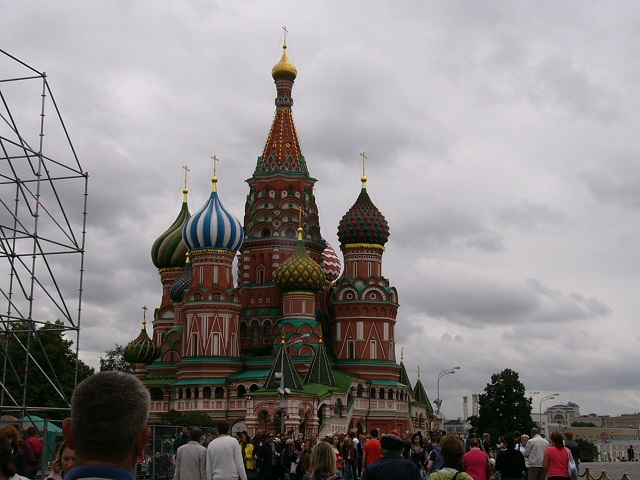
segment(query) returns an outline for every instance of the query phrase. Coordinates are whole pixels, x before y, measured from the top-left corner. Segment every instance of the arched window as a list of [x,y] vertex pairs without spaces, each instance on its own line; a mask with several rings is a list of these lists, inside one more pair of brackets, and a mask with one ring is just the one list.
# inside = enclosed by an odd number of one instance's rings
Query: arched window
[[260,328],[259,324],[257,320],[254,320],[251,325],[252,331],[252,343],[254,346],[258,344],[260,333]]
[[223,399],[224,397],[224,389],[221,387],[216,387],[215,392],[215,398],[218,399]]
[[178,399],[183,399],[183,391],[181,387],[178,391]]
[[266,228],[264,228],[261,233],[261,237],[269,237],[271,236],[271,232],[270,229]]
[[272,334],[272,325],[270,321],[268,320],[267,319],[264,323],[264,336],[267,337],[271,336]]
[[376,397],[376,390],[375,388],[371,388],[370,394],[370,398],[373,399],[377,398]]
[[252,384],[249,389],[250,392],[254,392],[258,390],[259,388],[257,384]]
[[152,402],[153,401],[159,401],[163,400],[163,393],[162,389],[158,387],[155,387],[150,389],[150,394]]
[[394,398],[394,393],[393,389],[389,389],[388,392],[388,396],[387,398],[391,400],[392,399]]
[[243,398],[246,394],[246,388],[245,386],[241,384],[242,385],[238,385],[237,390],[237,397],[239,398]]
[[241,323],[240,321],[240,337],[243,338],[247,336],[247,326],[246,322],[242,321]]
[[187,388],[186,391],[186,399],[191,399],[192,394],[191,389],[192,388]]
[[199,398],[199,389],[200,388],[196,387],[194,389],[194,398],[197,399]]
[[204,387],[203,390],[203,398],[206,399],[210,399],[211,397],[211,388],[209,387]]
[[363,388],[362,384],[358,384],[356,394],[357,397],[361,398],[363,395]]
[[380,388],[379,393],[379,398],[381,399],[385,399],[385,392],[384,388]]

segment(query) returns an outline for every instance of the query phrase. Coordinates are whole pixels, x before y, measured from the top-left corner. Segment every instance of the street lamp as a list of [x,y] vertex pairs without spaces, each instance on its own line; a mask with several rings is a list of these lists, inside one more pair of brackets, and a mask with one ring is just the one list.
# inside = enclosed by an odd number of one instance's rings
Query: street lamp
[[541,398],[539,405],[539,411],[540,429],[540,433],[544,433],[542,429],[542,403],[548,400],[555,399],[559,394],[560,393],[555,393]]
[[437,410],[436,412],[439,416],[442,402],[442,401],[440,397],[439,388],[440,381],[443,376],[450,374],[454,374],[456,370],[458,370],[462,367],[458,366],[451,368],[443,371],[439,373],[437,380],[437,399],[433,402],[437,405]]
[[[285,413],[288,402],[287,403],[288,396],[291,392],[289,388],[285,387],[284,364],[284,350],[280,353],[283,357],[281,363],[281,371],[275,373],[275,378],[281,382],[277,390],[280,401],[281,425],[281,433],[284,433],[285,429]],[[283,341],[281,345],[281,349],[284,349],[292,345],[304,342],[306,338],[310,335],[308,332],[293,340],[289,340],[288,342],[284,342],[284,333],[283,336]]]

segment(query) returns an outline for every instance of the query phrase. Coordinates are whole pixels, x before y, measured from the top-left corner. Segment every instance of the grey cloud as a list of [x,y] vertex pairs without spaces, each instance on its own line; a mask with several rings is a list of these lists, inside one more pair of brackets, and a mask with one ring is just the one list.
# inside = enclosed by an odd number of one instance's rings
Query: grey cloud
[[532,202],[526,199],[520,199],[493,208],[493,212],[499,224],[505,228],[516,228],[526,232],[531,232],[538,231],[546,226],[550,224],[556,224],[562,221],[566,218],[566,214],[562,211],[547,204]]

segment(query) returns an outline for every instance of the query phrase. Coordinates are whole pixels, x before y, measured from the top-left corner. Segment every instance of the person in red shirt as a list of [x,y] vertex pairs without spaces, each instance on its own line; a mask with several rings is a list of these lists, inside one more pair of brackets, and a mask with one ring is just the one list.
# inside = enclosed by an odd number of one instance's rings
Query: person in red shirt
[[378,438],[380,432],[376,429],[373,429],[371,432],[372,439],[366,441],[363,448],[362,475],[365,472],[367,467],[381,458],[381,446],[380,442]]
[[38,437],[36,428],[32,426],[29,426],[26,432],[26,443],[28,443],[32,450],[35,458],[35,463],[33,467],[29,473],[33,475],[30,478],[34,479],[36,475],[40,462],[43,449],[43,445],[42,441]]

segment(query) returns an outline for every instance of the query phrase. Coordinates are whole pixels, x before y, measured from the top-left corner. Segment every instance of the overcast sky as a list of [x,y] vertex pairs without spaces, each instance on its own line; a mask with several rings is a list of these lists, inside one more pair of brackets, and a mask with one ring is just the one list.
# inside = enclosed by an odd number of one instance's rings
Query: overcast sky
[[105,350],[127,343],[139,333],[143,306],[158,307],[162,287],[150,257],[151,244],[176,218],[182,199],[182,165],[191,169],[189,206],[192,214],[204,204],[210,192],[211,155],[219,156],[219,193],[227,209],[242,220],[248,179],[262,150],[274,112],[275,89],[270,71],[281,55],[284,24],[288,30],[289,56],[299,71],[293,92],[295,122],[311,176],[318,178],[316,194],[323,236],[338,250],[336,233],[339,220],[356,199],[360,187],[361,151],[367,152],[368,192],[389,223],[392,233],[383,258],[383,273],[398,290],[401,305],[396,326],[397,356],[404,346],[406,367],[415,383],[418,365],[430,399],[435,400],[437,373],[458,364],[463,368],[440,381],[443,411],[449,418],[462,416],[462,396],[482,392],[491,375],[509,367],[518,372],[527,390],[561,394],[558,402],[576,401],[582,413],[614,414],[639,412],[640,212],[640,4],[636,1],[600,2],[568,1],[245,2],[169,1],[0,1],[2,19],[1,48],[46,74],[82,165],[91,177],[80,356],[94,367]]

